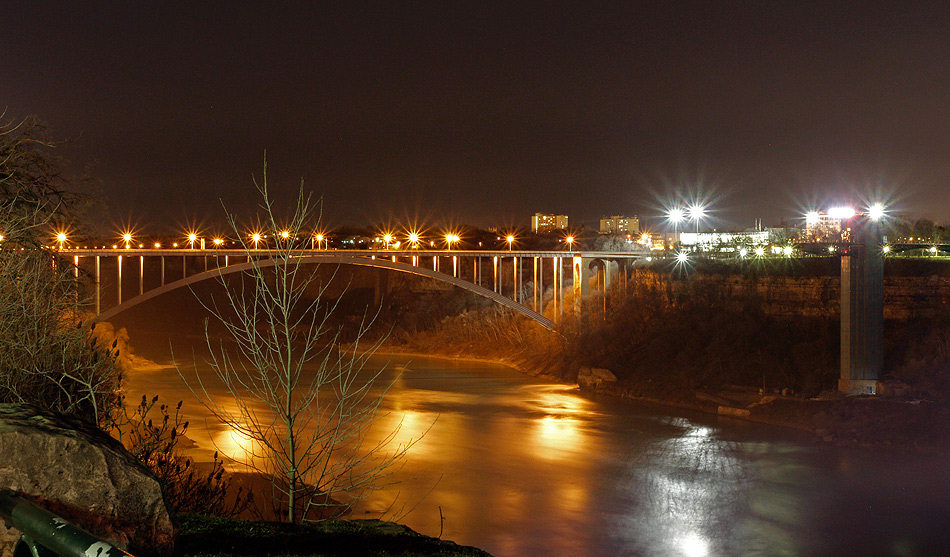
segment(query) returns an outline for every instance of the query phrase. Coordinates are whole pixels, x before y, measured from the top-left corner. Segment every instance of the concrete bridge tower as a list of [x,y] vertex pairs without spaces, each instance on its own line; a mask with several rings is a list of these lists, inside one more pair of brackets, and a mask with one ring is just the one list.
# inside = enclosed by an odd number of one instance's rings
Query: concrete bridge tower
[[875,394],[883,371],[883,257],[881,223],[870,215],[860,214],[850,219],[853,237],[850,245],[841,257],[841,373],[839,381],[839,391],[849,394]]

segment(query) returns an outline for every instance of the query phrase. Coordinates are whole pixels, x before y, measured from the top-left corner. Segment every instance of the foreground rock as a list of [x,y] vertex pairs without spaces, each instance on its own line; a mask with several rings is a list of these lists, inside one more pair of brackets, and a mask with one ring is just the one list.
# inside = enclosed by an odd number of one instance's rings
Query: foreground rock
[[[175,525],[157,480],[115,440],[80,420],[25,404],[0,404],[0,488],[16,491],[52,512],[65,518],[88,532],[138,556],[166,556],[171,554],[174,542]],[[10,557],[20,533],[0,522],[0,557]]]

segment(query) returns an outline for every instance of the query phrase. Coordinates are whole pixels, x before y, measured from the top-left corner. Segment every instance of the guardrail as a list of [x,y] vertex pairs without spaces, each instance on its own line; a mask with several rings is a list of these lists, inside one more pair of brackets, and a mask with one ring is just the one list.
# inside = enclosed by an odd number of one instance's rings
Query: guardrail
[[0,515],[9,527],[15,528],[21,532],[21,538],[14,551],[14,557],[44,557],[57,555],[67,557],[130,557],[128,553],[83,531],[62,518],[40,507],[11,490],[1,490],[0,495]]

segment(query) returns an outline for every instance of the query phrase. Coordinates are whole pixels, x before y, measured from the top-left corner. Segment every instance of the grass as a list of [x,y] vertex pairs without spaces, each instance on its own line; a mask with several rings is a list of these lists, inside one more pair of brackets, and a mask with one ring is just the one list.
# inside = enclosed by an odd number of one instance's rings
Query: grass
[[416,555],[439,556],[486,556],[490,554],[473,547],[461,546],[453,542],[422,535],[402,525],[378,520],[332,520],[316,524],[299,525],[271,522],[257,522],[189,514],[178,516],[180,528],[175,555],[183,557],[228,557],[249,556],[298,557],[350,555],[383,556],[405,556]]

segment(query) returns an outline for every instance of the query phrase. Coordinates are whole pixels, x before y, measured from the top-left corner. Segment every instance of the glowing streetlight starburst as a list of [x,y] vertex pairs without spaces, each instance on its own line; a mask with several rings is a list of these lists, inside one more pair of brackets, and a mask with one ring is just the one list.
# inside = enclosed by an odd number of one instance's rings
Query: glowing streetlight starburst
[[697,204],[689,207],[688,210],[689,219],[694,221],[696,233],[699,233],[699,228],[700,222],[705,216],[706,212],[706,208],[701,205]]
[[868,207],[867,212],[870,219],[874,221],[878,221],[884,218],[885,214],[885,207],[880,203],[875,203]]
[[460,241],[460,237],[454,233],[447,233],[445,236],[445,240],[449,251],[454,243],[458,243]]

